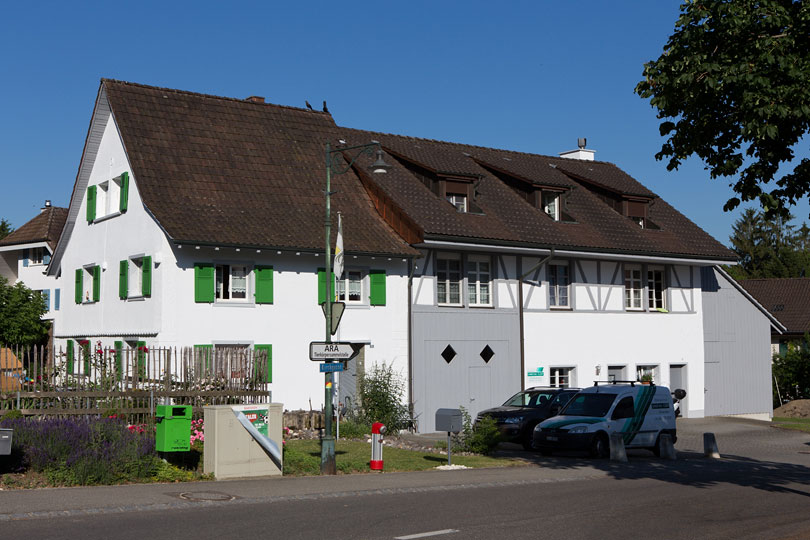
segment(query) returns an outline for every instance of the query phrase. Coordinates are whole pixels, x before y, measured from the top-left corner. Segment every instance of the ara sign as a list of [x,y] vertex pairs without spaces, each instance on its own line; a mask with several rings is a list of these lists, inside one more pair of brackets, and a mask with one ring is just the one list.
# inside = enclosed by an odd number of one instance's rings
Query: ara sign
[[323,342],[310,342],[310,360],[314,361],[335,360],[347,361],[355,357],[364,346],[364,343],[338,342],[333,342],[329,343]]

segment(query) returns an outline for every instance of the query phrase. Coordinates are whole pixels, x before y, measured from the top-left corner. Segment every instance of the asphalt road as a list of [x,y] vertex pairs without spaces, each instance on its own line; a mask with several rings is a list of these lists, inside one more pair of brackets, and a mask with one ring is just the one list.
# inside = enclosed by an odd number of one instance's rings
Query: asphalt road
[[[662,461],[643,451],[631,453],[628,465],[594,460],[575,454],[545,458],[525,455],[533,462],[530,466],[500,469],[340,476],[327,478],[298,478],[181,484],[38,490],[0,493],[0,538],[50,539],[54,538],[177,539],[232,538],[442,539],[547,538],[618,539],[637,538],[676,539],[810,539],[810,435],[773,429],[762,423],[728,420],[702,420],[679,424],[678,461]],[[702,431],[716,432],[723,459],[713,461],[702,457]]]

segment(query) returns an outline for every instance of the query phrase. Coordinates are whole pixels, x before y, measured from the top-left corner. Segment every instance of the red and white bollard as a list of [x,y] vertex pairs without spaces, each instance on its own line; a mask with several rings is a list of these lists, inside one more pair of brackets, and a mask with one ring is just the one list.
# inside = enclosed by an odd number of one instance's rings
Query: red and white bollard
[[370,467],[371,470],[383,470],[383,451],[382,440],[386,430],[386,426],[378,421],[372,424],[372,439]]

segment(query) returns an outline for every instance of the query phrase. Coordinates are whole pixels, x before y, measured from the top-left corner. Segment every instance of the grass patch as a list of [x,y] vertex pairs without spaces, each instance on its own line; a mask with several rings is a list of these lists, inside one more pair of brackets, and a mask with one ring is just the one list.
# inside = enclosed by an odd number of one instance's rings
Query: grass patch
[[[319,440],[288,440],[285,445],[284,456],[284,475],[295,476],[320,475],[321,448]],[[446,455],[393,448],[385,446],[383,454],[385,472],[427,470],[447,463]],[[371,451],[369,443],[358,441],[336,441],[336,465],[338,472],[346,474],[364,472],[369,472],[369,463]],[[474,468],[513,466],[522,465],[522,461],[503,458],[499,459],[483,456],[452,456],[453,465],[463,465]]]
[[773,417],[773,425],[780,428],[796,430],[810,433],[810,418],[797,418],[777,417]]

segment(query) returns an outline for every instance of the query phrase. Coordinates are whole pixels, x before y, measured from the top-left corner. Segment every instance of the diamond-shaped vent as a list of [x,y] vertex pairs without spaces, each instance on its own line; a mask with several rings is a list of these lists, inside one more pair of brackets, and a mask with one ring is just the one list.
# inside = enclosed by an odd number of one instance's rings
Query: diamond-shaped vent
[[490,345],[486,345],[484,349],[480,352],[480,356],[481,356],[485,363],[488,363],[495,354],[493,350],[488,346]]
[[455,358],[456,354],[457,354],[455,350],[449,345],[442,351],[441,355],[448,364]]

